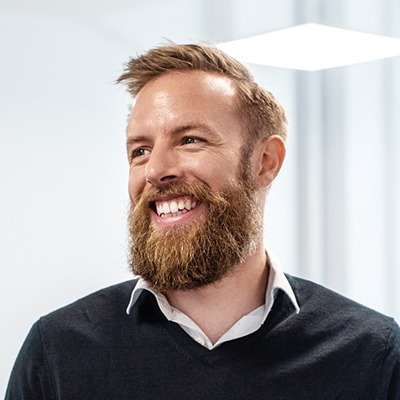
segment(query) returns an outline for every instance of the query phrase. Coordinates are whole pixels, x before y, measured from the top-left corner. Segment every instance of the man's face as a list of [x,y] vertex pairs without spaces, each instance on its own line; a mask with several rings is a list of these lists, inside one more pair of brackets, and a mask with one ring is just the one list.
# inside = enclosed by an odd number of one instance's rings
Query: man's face
[[132,208],[130,219],[132,269],[146,279],[157,289],[163,291],[194,288],[211,283],[226,275],[234,265],[242,261],[254,247],[261,231],[261,214],[256,200],[255,189],[251,176],[251,161],[241,123],[235,111],[235,88],[228,79],[213,74],[197,72],[175,72],[167,74],[151,81],[141,90],[132,109],[127,130],[127,148],[130,165],[129,190]]

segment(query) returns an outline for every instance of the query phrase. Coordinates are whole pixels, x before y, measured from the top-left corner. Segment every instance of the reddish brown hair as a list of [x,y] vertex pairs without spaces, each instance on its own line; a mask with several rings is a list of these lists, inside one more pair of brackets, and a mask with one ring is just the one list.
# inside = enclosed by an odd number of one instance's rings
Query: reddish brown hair
[[264,139],[272,135],[278,135],[286,139],[286,119],[284,110],[272,94],[255,83],[251,75],[244,65],[212,45],[187,44],[183,45],[169,44],[151,50],[140,56],[130,59],[122,75],[117,79],[117,83],[125,83],[129,92],[134,98],[148,82],[155,78],[172,71],[187,71],[198,70],[218,74],[232,80],[236,85],[238,93],[237,103],[238,111],[249,134],[258,139]]

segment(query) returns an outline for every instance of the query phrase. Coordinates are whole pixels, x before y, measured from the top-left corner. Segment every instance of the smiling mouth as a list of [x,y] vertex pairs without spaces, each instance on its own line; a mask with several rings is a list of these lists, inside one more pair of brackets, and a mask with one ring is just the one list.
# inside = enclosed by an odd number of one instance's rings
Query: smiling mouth
[[180,197],[177,197],[169,200],[151,201],[151,208],[155,211],[157,215],[163,218],[169,217],[173,217],[178,216],[184,214],[198,206],[199,202],[193,198],[188,196],[184,196]]

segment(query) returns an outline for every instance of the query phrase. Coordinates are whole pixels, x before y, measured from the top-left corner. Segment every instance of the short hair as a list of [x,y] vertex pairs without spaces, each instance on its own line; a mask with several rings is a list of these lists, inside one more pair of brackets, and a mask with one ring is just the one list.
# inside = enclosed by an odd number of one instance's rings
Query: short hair
[[236,84],[238,97],[237,98],[238,115],[240,116],[249,135],[261,140],[273,135],[278,135],[286,140],[286,126],[287,122],[284,109],[270,92],[259,86],[245,66],[213,45],[209,44],[167,44],[150,50],[142,55],[130,59],[122,75],[117,79],[117,83],[125,84],[129,93],[135,97],[145,85],[153,79],[170,72],[177,71],[185,72],[198,70],[217,74],[228,78]]

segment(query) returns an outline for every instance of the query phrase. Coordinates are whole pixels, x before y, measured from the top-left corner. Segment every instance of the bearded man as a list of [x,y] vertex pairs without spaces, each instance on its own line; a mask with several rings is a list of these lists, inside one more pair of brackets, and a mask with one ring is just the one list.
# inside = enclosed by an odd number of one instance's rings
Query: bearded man
[[167,45],[153,50],[130,61],[118,81],[126,85],[134,100],[127,127],[127,148],[130,171],[129,188],[131,207],[129,215],[130,265],[136,279],[100,291],[40,319],[33,327],[16,361],[6,399],[304,399],[400,399],[400,331],[394,321],[313,283],[284,274],[275,259],[264,249],[262,223],[266,195],[285,158],[286,119],[283,109],[271,94],[257,85],[243,65],[210,45]]

